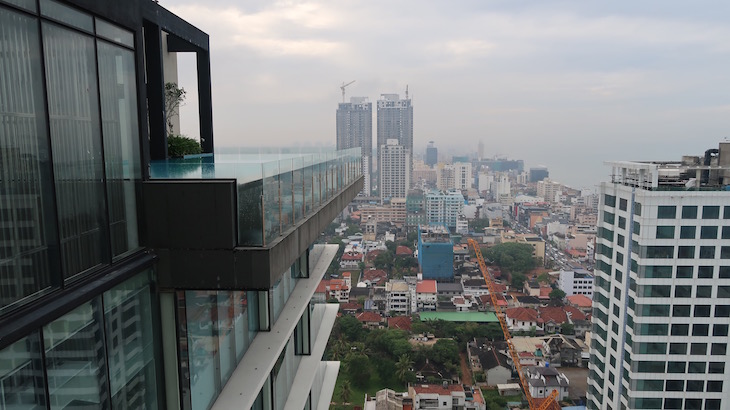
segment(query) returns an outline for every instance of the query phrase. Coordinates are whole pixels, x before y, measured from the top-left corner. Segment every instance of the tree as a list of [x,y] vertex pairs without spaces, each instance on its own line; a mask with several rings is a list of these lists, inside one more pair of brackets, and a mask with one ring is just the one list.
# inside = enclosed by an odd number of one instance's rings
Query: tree
[[405,383],[408,378],[409,374],[412,373],[411,368],[413,366],[413,362],[409,355],[405,354],[400,356],[398,361],[395,365],[396,369],[396,375],[399,381]]
[[538,281],[543,283],[548,284],[550,283],[550,278],[548,274],[547,273],[543,273],[539,275],[538,275],[537,279]]
[[341,384],[340,387],[340,397],[344,404],[348,403],[351,395],[351,387],[350,382],[348,379],[344,379]]
[[510,283],[512,287],[518,289],[522,289],[525,281],[526,279],[525,275],[521,273],[511,273],[511,281]]
[[353,316],[349,315],[345,315],[337,319],[337,331],[346,339],[352,342],[362,341],[361,339],[364,335],[366,331],[363,329],[362,324]]
[[183,87],[178,87],[178,84],[173,82],[167,82],[165,85],[165,102],[164,100],[165,108],[165,121],[167,128],[168,136],[172,136],[174,131],[173,128],[172,119],[179,114],[179,108],[183,103],[186,97],[186,92]]
[[371,375],[370,361],[366,356],[359,354],[353,354],[348,356],[348,372],[349,378],[356,387],[366,387],[370,381]]
[[560,289],[554,289],[550,292],[549,296],[551,300],[558,301],[562,301],[564,297],[565,299],[566,293]]
[[457,342],[450,339],[440,339],[433,345],[430,356],[435,363],[442,365],[454,364],[460,362]]
[[562,324],[561,325],[561,329],[560,331],[562,334],[571,335],[575,334],[574,327],[574,325],[570,323],[566,322]]
[[485,256],[503,269],[513,273],[524,273],[529,271],[536,266],[536,262],[532,255],[534,249],[530,245],[522,243],[515,243],[510,242],[496,245],[488,249]]

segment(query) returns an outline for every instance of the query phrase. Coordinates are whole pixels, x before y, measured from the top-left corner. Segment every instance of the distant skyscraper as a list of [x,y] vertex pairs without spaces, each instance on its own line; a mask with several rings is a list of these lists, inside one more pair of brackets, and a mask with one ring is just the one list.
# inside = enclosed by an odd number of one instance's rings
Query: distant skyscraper
[[408,189],[410,184],[410,151],[403,146],[398,144],[398,140],[394,139],[388,139],[385,145],[381,145],[378,155],[380,178],[379,183],[380,201],[389,200],[393,198],[406,198]]
[[337,139],[337,150],[360,147],[362,152],[363,174],[365,178],[363,192],[367,195],[371,193],[370,180],[370,166],[372,151],[372,103],[367,101],[367,97],[351,97],[349,103],[339,103],[336,117]]
[[545,167],[533,167],[535,168],[530,168],[529,173],[529,182],[537,182],[549,177],[549,172],[547,168]]
[[385,145],[387,140],[392,139],[396,139],[399,145],[403,146],[412,153],[413,151],[413,109],[410,99],[400,99],[399,94],[382,94],[381,99],[377,101],[377,141],[378,147]]
[[436,165],[438,161],[438,153],[437,149],[434,145],[434,141],[430,141],[428,147],[427,146],[426,151],[425,164],[426,164],[432,167]]

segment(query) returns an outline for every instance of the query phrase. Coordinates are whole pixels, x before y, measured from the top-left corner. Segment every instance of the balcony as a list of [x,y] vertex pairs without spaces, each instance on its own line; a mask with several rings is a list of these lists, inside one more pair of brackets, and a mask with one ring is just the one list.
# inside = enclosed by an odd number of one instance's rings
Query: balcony
[[[252,153],[241,150],[220,152],[183,159],[154,161],[150,164],[150,180],[143,183],[143,191],[148,231],[146,245],[154,249],[161,258],[161,279],[170,274],[170,287],[198,289],[240,289],[241,285],[252,286],[270,285],[271,281],[262,282],[253,278],[250,272],[265,269],[279,275],[318,237],[320,233],[362,188],[363,179],[360,148],[346,150],[309,153]],[[186,284],[180,273],[196,269],[184,264],[191,264],[201,270],[232,270],[239,272],[215,284],[203,279],[202,272],[190,273],[192,283]]]

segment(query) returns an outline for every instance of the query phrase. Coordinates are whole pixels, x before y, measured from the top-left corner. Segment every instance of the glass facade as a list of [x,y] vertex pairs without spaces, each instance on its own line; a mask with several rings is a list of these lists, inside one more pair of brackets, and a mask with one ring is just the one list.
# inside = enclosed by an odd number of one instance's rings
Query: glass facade
[[158,372],[154,357],[155,343],[152,320],[151,270],[132,278],[83,304],[0,351],[0,408],[5,409],[154,409],[158,408],[157,387]]
[[[40,2],[41,17],[25,13],[0,5],[0,43],[3,51],[0,55],[0,184],[0,313],[46,290],[65,286],[63,281],[108,265],[116,258],[140,249],[137,228],[135,183],[141,179],[135,57],[132,50],[95,37],[92,16],[57,2],[46,0]],[[97,19],[100,35],[127,46],[133,46],[131,32]]]
[[259,330],[258,291],[179,291],[177,295],[178,303],[180,364],[182,378],[183,408],[196,410],[210,408]]

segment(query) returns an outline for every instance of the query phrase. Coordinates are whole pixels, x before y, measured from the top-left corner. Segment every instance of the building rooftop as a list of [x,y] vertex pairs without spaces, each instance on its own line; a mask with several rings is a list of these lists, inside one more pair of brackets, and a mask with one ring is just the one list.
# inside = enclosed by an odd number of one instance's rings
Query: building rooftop
[[488,323],[497,323],[499,318],[492,312],[420,312],[419,315],[422,320],[442,320],[450,322],[465,322]]
[[422,280],[417,283],[416,288],[416,292],[419,293],[436,293],[437,291],[437,284],[436,280]]

